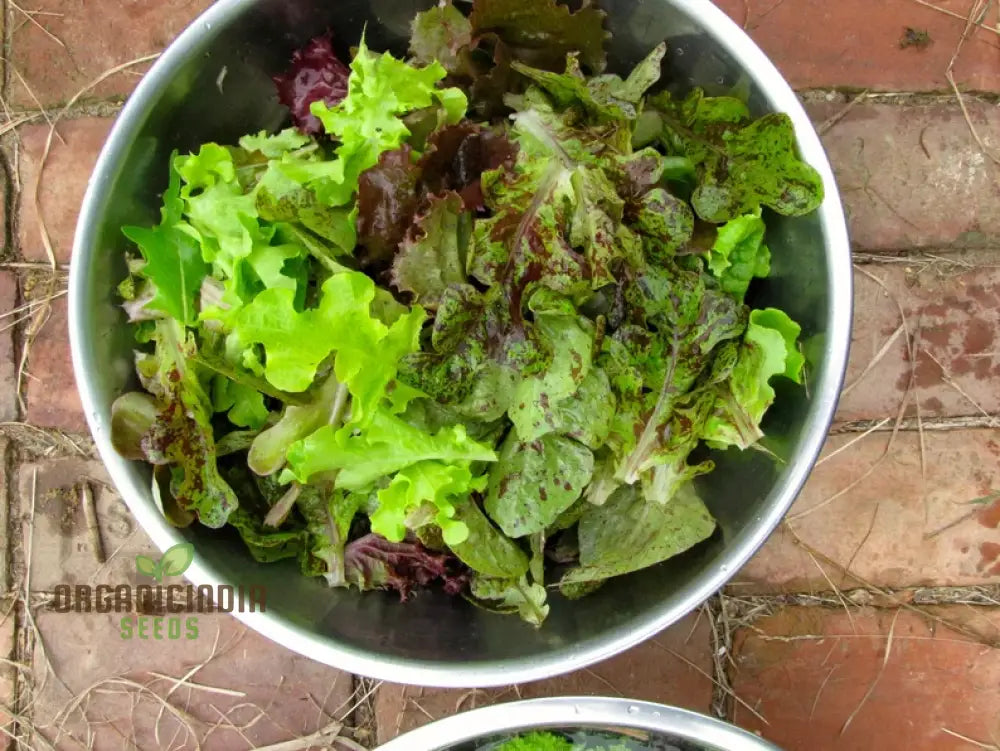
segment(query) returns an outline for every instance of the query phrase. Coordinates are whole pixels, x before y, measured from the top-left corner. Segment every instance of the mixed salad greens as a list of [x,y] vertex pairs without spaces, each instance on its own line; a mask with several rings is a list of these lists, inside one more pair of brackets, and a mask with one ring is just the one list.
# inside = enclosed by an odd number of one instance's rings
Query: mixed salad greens
[[635,742],[630,738],[609,738],[610,733],[574,733],[572,740],[564,734],[545,731],[531,731],[497,743],[481,746],[477,751],[640,751],[651,748],[644,743]]
[[712,535],[715,524],[691,480],[713,469],[712,460],[688,461],[697,446],[751,448],[762,436],[760,421],[775,397],[772,378],[801,379],[800,327],[779,309],[751,309],[743,302],[751,282],[770,273],[763,209],[795,216],[815,210],[824,194],[819,174],[797,157],[792,123],[783,113],[754,119],[737,97],[671,96],[660,85],[666,44],[659,45],[625,77],[604,72],[604,13],[587,4],[575,11],[552,0],[474,0],[468,14],[447,1],[415,17],[408,59],[371,51],[362,37],[348,65],[336,56],[329,35],[313,40],[274,81],[294,127],[246,135],[235,147],[213,143],[171,159],[159,225],[123,229],[138,250],[119,289],[137,337],[136,368],[143,390],[124,394],[113,404],[113,441],[122,455],[154,465],[154,495],[172,524],[235,528],[257,561],[296,558],[303,572],[339,587],[396,589],[403,597],[428,584],[540,625],[548,613],[548,587],[572,598],[588,594],[608,579],[665,561]]

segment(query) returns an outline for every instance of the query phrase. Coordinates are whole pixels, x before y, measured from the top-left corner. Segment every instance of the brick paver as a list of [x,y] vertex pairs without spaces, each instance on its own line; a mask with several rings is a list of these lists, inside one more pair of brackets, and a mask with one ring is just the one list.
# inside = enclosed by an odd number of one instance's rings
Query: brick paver
[[[971,136],[958,104],[951,99],[930,105],[863,104],[855,107],[824,135],[823,140],[836,174],[849,220],[853,246],[868,250],[892,250],[912,248],[994,247],[1000,235],[1000,168],[983,153]],[[1000,108],[969,100],[968,109],[985,142],[994,149],[1000,148]],[[812,105],[813,120],[820,123],[844,108],[844,104]]]
[[[197,638],[188,640],[189,629],[185,619],[181,639],[139,640],[135,630],[131,639],[122,639],[121,614],[68,614],[41,612],[37,622],[52,669],[61,681],[49,676],[33,704],[34,723],[49,740],[55,737],[54,723],[71,698],[93,686],[86,711],[95,733],[94,750],[129,748],[195,748],[193,741],[173,714],[165,711],[156,726],[161,704],[151,694],[170,699],[171,705],[188,717],[205,751],[241,750],[292,739],[317,731],[343,715],[353,691],[351,676],[284,649],[249,630],[230,616],[203,614],[179,618],[197,617]],[[70,714],[65,727],[78,738],[84,737],[80,712]],[[36,650],[34,666],[35,685],[42,685],[46,664]],[[189,677],[190,684],[171,690],[175,681],[206,660],[207,664]],[[63,736],[58,749],[80,748],[79,742]]]
[[[861,480],[884,449],[890,433],[872,434],[817,466],[787,518],[800,539],[874,584],[887,587],[939,584],[960,585],[1000,581],[1000,501],[980,502],[1000,492],[1000,445],[996,431],[986,429],[925,432],[926,475],[921,477],[919,435],[915,432],[899,432],[890,454]],[[814,560],[793,542],[792,536],[778,530],[734,579],[733,592],[776,591],[794,592],[828,590],[831,586]],[[858,436],[848,434],[830,438],[824,453],[831,454]],[[827,573],[838,586],[856,586],[855,582],[832,569]],[[827,500],[854,484],[852,488],[827,504]],[[796,516],[816,506],[817,510],[803,517]]]
[[[844,87],[882,91],[947,91],[945,72],[965,26],[972,4],[963,0],[939,0],[932,4],[961,17],[955,18],[909,0],[840,0],[836,3],[814,0],[717,0],[717,4],[747,30],[794,86],[799,89]],[[970,90],[1000,91],[1000,39],[987,28],[973,31],[954,70],[955,79]],[[907,26],[928,33],[931,42],[925,47],[900,47]],[[994,28],[999,18],[994,5],[982,20],[985,26]]]
[[[37,24],[29,22],[22,13],[12,11],[12,64],[21,76],[12,76],[10,100],[17,107],[36,108],[39,102],[46,107],[65,102],[108,70],[125,63],[160,51],[204,9],[211,5],[211,0],[179,0],[165,3],[154,0],[35,0],[20,7],[40,13],[33,16]],[[107,79],[89,93],[88,97],[120,97],[131,92],[148,64],[132,67]]]
[[57,428],[71,432],[84,433],[89,432],[75,383],[68,337],[68,321],[67,298],[63,296],[52,301],[49,318],[39,330],[32,343],[28,363],[28,373],[22,386],[25,392],[27,406],[26,419],[34,425]]
[[16,420],[18,409],[15,384],[16,378],[16,355],[14,347],[14,323],[20,316],[18,309],[18,285],[16,275],[9,271],[0,271],[0,324],[0,422]]
[[[737,637],[733,686],[737,694],[767,720],[766,725],[742,706],[736,706],[735,721],[773,741],[787,751],[828,751],[881,749],[915,751],[965,751],[976,746],[944,731],[960,734],[988,748],[1000,738],[1000,653],[911,612],[856,610],[849,616],[842,610],[789,607],[742,630]],[[1000,618],[960,606],[935,609],[935,615],[961,624],[970,623],[995,638]]]
[[[0,435],[0,529],[4,530],[5,539],[9,539],[7,535],[7,530],[11,529],[8,504],[9,494],[8,488],[11,480],[8,476],[8,461],[10,445],[7,439]],[[7,594],[10,587],[8,564],[8,556],[6,552],[6,546],[0,546],[0,562],[0,596]]]
[[[970,261],[980,267],[965,271],[961,266],[950,265],[941,257],[905,263],[866,265],[855,272],[855,313],[850,362],[846,378],[846,389],[838,407],[837,420],[879,419],[896,415],[914,372],[913,390],[908,398],[907,415],[915,415],[918,400],[922,417],[981,415],[983,410],[991,413],[1000,411],[1000,392],[995,385],[1000,372],[1000,343],[994,343],[1000,329],[1000,271],[989,254],[979,254]],[[908,357],[907,328],[917,349],[914,370]],[[898,332],[903,323],[899,310],[903,309],[906,327]]]
[[[20,179],[22,188],[18,228],[18,240],[22,255],[29,261],[48,261],[39,221],[40,215],[49,236],[57,262],[69,262],[78,213],[90,176],[113,121],[109,119],[85,117],[60,123],[57,127],[61,139],[53,138],[47,158],[42,162],[50,131],[49,125],[32,125],[21,129]],[[35,200],[36,184],[38,199],[37,206]]]
[[14,731],[14,722],[12,717],[4,711],[4,707],[10,707],[14,701],[15,693],[15,667],[2,661],[14,659],[14,642],[15,624],[14,611],[7,606],[0,605],[0,659],[0,684],[0,751],[6,751],[13,746],[10,737]]
[[[106,471],[99,461],[76,458],[64,458],[23,464],[18,469],[17,488],[19,503],[17,515],[25,551],[31,534],[31,588],[33,592],[51,592],[57,584],[135,584],[139,582],[134,559],[137,554],[159,553],[136,522],[120,497],[111,489]],[[80,488],[85,481],[90,487],[98,518],[100,541],[96,540],[81,501]],[[103,563],[94,547],[99,544],[103,555]],[[32,517],[32,496],[34,496],[34,513]]]
[[[894,419],[912,368],[902,335],[884,348],[899,326],[898,301],[919,344],[913,400],[928,421],[1000,413],[995,333],[1000,327],[1000,279],[992,257],[1000,246],[1000,169],[975,145],[958,104],[949,96],[891,96],[860,103],[823,134],[849,216],[853,245],[858,250],[906,256],[865,266],[855,276],[857,294],[852,356],[838,421]],[[766,726],[738,705],[734,719],[793,751],[837,749],[961,749],[1000,743],[1000,655],[906,611],[780,607],[770,593],[808,593],[858,585],[832,568],[826,569],[779,531],[736,578],[730,591],[775,616],[739,621],[733,662],[728,669],[738,695],[768,719]],[[201,616],[198,640],[122,640],[116,615],[63,615],[41,608],[38,621],[48,657],[68,691],[50,674],[33,700],[34,722],[49,739],[70,695],[101,683],[86,705],[96,749],[194,747],[169,711],[156,724],[160,706],[142,686],[164,697],[172,684],[154,673],[178,677],[210,656],[218,633],[218,655],[169,696],[172,706],[191,716],[203,749],[244,749],[307,734],[351,706],[352,678],[276,647],[227,616]],[[923,462],[918,434],[902,431],[886,458],[865,477],[889,438],[884,430],[846,447],[858,434],[832,437],[824,454],[843,450],[817,467],[789,520],[801,540],[879,587],[958,586],[1000,580],[1000,440],[993,430],[926,431]],[[798,89],[829,89],[805,97],[817,125],[840,112],[856,92],[948,92],[944,74],[965,22],[913,0],[720,0]],[[16,441],[0,440],[0,538],[21,544],[33,494],[31,590],[40,595],[60,583],[136,583],[134,555],[153,548],[112,489],[99,462],[89,457],[26,457]],[[211,0],[39,0],[10,7],[5,100],[14,108],[56,107],[110,67],[159,50]],[[375,695],[375,719],[380,740],[460,709],[517,698],[573,693],[623,695],[709,711],[714,667],[709,621],[694,616],[624,655],[568,676],[505,689],[443,691],[384,684]],[[143,65],[108,78],[88,96],[104,103],[72,112],[62,121],[33,200],[49,126],[40,120],[17,130],[18,149],[8,149],[7,171],[18,179],[17,216],[0,218],[14,246],[2,250],[2,261],[47,262],[40,227],[45,222],[59,263],[69,262],[79,204],[113,119],[91,116],[132,91]],[[27,325],[0,321],[0,423],[21,418],[33,425],[84,434],[87,429],[71,373],[64,298],[57,298],[32,347],[25,383],[26,413],[19,414],[14,387],[15,345],[23,341]],[[992,3],[953,69],[957,83],[969,92],[1000,92],[1000,8]],[[0,314],[8,313],[23,290],[29,300],[40,294],[27,270],[0,268]],[[1000,108],[968,97],[969,114],[990,147],[1000,149]],[[83,477],[92,481],[106,566],[99,563],[77,488]],[[939,614],[997,634],[1000,611],[947,607]],[[662,35],[655,15],[639,2],[627,27],[637,40]],[[0,601],[0,657],[11,653],[14,621],[3,617],[10,595]],[[929,33],[927,47],[899,46],[906,27]],[[7,563],[22,560],[0,544],[0,596],[8,582]],[[965,17],[971,0],[933,0],[941,9]],[[10,700],[10,671],[0,664],[0,703]],[[40,647],[32,655],[37,686],[46,670]],[[856,482],[854,486],[815,513],[800,515]],[[933,259],[971,248],[955,265]],[[76,735],[83,729],[76,711],[65,725]],[[0,192],[13,188],[0,169]],[[57,748],[82,747],[64,736]],[[880,361],[857,381],[876,355]]]
[[565,695],[592,695],[621,696],[676,705],[704,713],[709,711],[712,695],[711,671],[713,663],[710,625],[706,614],[689,616],[650,640],[621,655],[578,672],[544,681],[530,683],[514,688],[475,691],[430,689],[387,684],[381,687],[376,698],[376,716],[379,741],[384,742],[399,734],[462,710],[524,698]]

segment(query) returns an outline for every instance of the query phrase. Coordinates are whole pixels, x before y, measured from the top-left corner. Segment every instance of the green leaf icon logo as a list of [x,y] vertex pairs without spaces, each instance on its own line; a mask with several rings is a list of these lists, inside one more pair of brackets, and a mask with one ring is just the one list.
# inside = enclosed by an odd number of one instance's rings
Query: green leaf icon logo
[[138,572],[142,574],[156,578],[158,576],[157,563],[154,559],[144,555],[138,555],[136,558],[136,564]]
[[194,546],[190,543],[179,543],[166,550],[158,565],[161,580],[163,576],[178,576],[184,573],[190,566],[193,561],[194,553]]
[[158,562],[154,559],[143,555],[136,556],[136,565],[139,573],[152,577],[161,583],[165,576],[177,576],[183,574],[191,565],[194,555],[194,546],[190,543],[180,543],[169,548],[163,555]]

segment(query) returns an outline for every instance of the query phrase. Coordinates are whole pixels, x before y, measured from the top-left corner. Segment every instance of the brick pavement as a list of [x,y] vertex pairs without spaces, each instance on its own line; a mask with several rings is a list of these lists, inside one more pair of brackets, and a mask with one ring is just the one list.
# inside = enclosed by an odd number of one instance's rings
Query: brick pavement
[[[724,714],[792,751],[992,748],[1000,744],[1000,651],[994,648],[1000,626],[1000,437],[996,434],[1000,281],[995,260],[1000,244],[1000,170],[974,141],[945,76],[971,3],[960,0],[840,0],[721,0],[720,5],[745,27],[798,89],[822,133],[847,206],[856,258],[856,317],[848,384],[825,455],[782,528],[708,609],[625,654],[576,674],[517,687],[478,692],[380,686],[371,704],[345,716],[381,740],[445,714],[486,702],[565,693],[620,694]],[[51,611],[50,592],[59,581],[129,582],[131,556],[149,549],[90,450],[69,363],[64,299],[55,300],[45,325],[35,332],[20,405],[14,387],[20,352],[33,322],[16,311],[40,298],[45,225],[58,263],[68,263],[77,208],[117,103],[135,87],[142,64],[106,79],[67,114],[39,179],[48,128],[33,108],[58,106],[108,68],[157,52],[208,0],[157,3],[150,0],[41,0],[7,8],[6,102],[35,119],[4,136],[0,195],[0,424],[0,535],[5,541],[0,567],[0,751],[19,733],[25,748],[42,747],[34,732],[70,749],[67,732],[83,737],[80,713],[64,713],[68,696],[103,681],[87,710],[95,724],[94,748],[185,746],[181,717],[189,718],[207,749],[245,749],[310,733],[349,710],[358,679],[301,658],[248,632],[227,616],[206,617],[196,646],[163,640],[132,650],[108,615],[69,616]],[[989,148],[1000,149],[1000,8],[991,3],[953,68],[971,117]],[[101,565],[79,496],[82,479],[93,491],[102,546],[113,560]],[[30,545],[34,630],[19,598]],[[711,627],[732,637],[717,671]],[[218,655],[172,692],[172,682],[206,659],[219,633]],[[926,47],[899,45],[908,27],[929,33]],[[913,369],[914,377],[900,432],[891,432]],[[158,718],[160,696],[179,712]],[[839,119],[855,92],[870,90]],[[64,736],[53,727],[66,717]]]

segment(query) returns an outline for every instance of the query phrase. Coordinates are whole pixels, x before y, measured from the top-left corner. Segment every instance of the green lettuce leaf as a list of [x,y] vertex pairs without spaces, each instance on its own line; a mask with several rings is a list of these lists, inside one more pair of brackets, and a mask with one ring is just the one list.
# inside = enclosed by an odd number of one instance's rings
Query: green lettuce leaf
[[272,528],[264,526],[258,518],[244,508],[237,508],[229,515],[228,523],[236,529],[254,559],[259,562],[266,563],[297,557],[301,555],[308,536],[303,529],[276,531]]
[[488,488],[484,503],[485,510],[508,537],[516,538],[544,530],[580,497],[593,472],[593,455],[589,449],[571,439],[551,433],[531,442],[520,442],[512,432],[501,447],[498,460],[490,471]]
[[472,43],[472,27],[469,20],[447,0],[432,8],[417,14],[412,22],[409,48],[414,61],[426,65],[437,61],[448,71],[452,73],[460,71],[463,67],[460,62],[460,51]]
[[144,303],[145,308],[164,312],[183,324],[192,326],[197,322],[198,312],[197,302],[202,282],[209,271],[209,266],[203,259],[197,236],[182,221],[183,203],[180,196],[180,174],[174,166],[175,153],[171,160],[169,185],[163,196],[160,225],[152,229],[133,226],[123,227],[124,235],[137,245],[145,261],[140,273],[152,283],[154,292],[151,299]]
[[518,578],[497,578],[477,575],[472,579],[470,591],[473,598],[489,609],[503,613],[516,613],[525,621],[535,626],[541,626],[548,614],[550,609],[546,601],[547,597],[545,587],[537,583],[530,583],[525,575]]
[[667,505],[645,501],[636,487],[622,486],[601,506],[589,506],[579,522],[580,566],[567,572],[561,581],[565,584],[599,581],[652,566],[681,553],[709,537],[715,529],[715,523],[702,501],[697,497],[691,484],[687,482]]
[[593,324],[578,314],[570,301],[542,288],[531,299],[528,306],[533,315],[535,329],[553,353],[550,366],[541,374],[524,378],[516,387],[508,414],[521,441],[531,441],[554,430],[557,426],[554,410],[566,398],[574,394],[590,370],[594,335]]
[[346,436],[332,426],[325,426],[289,447],[287,454],[289,468],[282,476],[282,482],[294,479],[306,484],[315,474],[337,471],[337,487],[352,490],[365,488],[380,478],[422,461],[435,460],[446,462],[495,461],[497,456],[490,447],[470,439],[462,425],[444,428],[432,435],[411,425],[381,407],[374,413],[371,423],[359,433]]
[[287,449],[295,442],[311,434],[324,425],[340,425],[349,398],[347,388],[332,373],[318,386],[311,389],[309,401],[301,405],[287,405],[276,423],[259,433],[254,439],[248,452],[247,463],[252,470],[259,475],[271,475],[284,465]]
[[512,579],[518,579],[528,571],[528,558],[518,545],[498,530],[474,501],[457,505],[453,519],[466,525],[468,537],[462,542],[449,544],[450,548],[461,561],[478,573],[490,577]]
[[402,469],[395,475],[387,487],[377,492],[378,506],[371,515],[372,531],[393,542],[401,542],[405,537],[408,527],[408,516],[426,503],[434,507],[433,521],[441,530],[444,543],[450,546],[462,543],[470,536],[469,528],[464,522],[454,519],[456,511],[455,501],[468,503],[470,492],[481,491],[486,485],[486,476],[474,477],[467,465],[446,464],[439,461],[420,461]]
[[737,217],[719,228],[716,240],[707,256],[707,265],[712,274],[719,279],[721,288],[739,301],[743,301],[751,281],[755,277],[765,278],[770,272],[770,253],[764,242],[765,226],[759,208],[756,212]]
[[796,342],[802,329],[782,311],[769,308],[751,311],[749,323],[728,381],[717,388],[717,397],[711,414],[703,425],[702,436],[713,447],[737,446],[743,450],[763,437],[759,423],[776,396],[769,382],[772,377],[781,375],[799,383],[804,360]]
[[347,96],[332,109],[320,100],[311,104],[311,112],[321,121],[326,132],[340,142],[336,150],[336,159],[298,175],[307,179],[321,201],[332,206],[344,205],[350,201],[357,187],[358,178],[363,171],[375,165],[381,152],[398,148],[411,133],[399,115],[437,105],[446,113],[446,123],[457,123],[465,114],[467,99],[458,88],[438,89],[436,85],[447,73],[440,63],[434,62],[422,68],[411,66],[385,53],[380,55],[370,52],[363,39],[351,64]]
[[334,366],[338,380],[347,385],[353,397],[351,425],[362,425],[395,377],[397,361],[405,354],[417,350],[420,328],[426,316],[419,306],[400,317],[389,327],[371,315],[371,305],[376,293],[372,280],[358,271],[332,275],[323,285],[318,307],[300,312],[295,309],[293,292],[285,289],[266,289],[239,312],[233,329],[243,348],[257,343],[263,346],[266,357],[264,373],[268,381],[277,387],[291,392],[304,391],[315,379],[318,367],[332,351],[336,351]]

